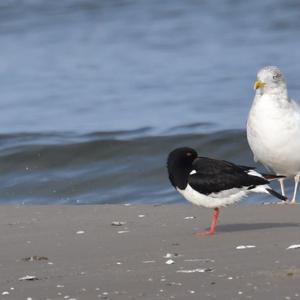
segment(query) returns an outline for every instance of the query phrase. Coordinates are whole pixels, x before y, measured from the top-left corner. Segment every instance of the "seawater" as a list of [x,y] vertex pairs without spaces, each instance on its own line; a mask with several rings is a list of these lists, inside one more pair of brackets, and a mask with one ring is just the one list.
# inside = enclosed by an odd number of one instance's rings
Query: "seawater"
[[[245,136],[246,119],[254,94],[252,89],[257,70],[268,63],[278,65],[287,77],[290,95],[300,100],[299,69],[300,56],[298,35],[300,27],[300,3],[295,0],[240,1],[230,0],[219,1],[139,0],[65,0],[61,1],[31,0],[3,0],[0,4],[0,176],[0,203],[79,203],[166,203],[184,201],[170,188],[165,168],[166,156],[172,148],[185,145],[196,147],[199,153],[244,164],[254,165]],[[256,195],[245,199],[249,202],[264,201],[264,197]]]

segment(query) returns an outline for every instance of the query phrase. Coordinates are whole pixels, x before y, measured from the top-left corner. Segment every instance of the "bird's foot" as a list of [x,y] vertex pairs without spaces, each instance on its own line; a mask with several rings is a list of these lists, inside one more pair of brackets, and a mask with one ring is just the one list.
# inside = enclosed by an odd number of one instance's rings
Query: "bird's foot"
[[211,236],[214,235],[215,232],[213,231],[202,231],[202,232],[200,231],[198,232],[196,232],[195,235],[199,237]]
[[296,199],[293,199],[287,203],[291,204],[297,204],[296,201]]

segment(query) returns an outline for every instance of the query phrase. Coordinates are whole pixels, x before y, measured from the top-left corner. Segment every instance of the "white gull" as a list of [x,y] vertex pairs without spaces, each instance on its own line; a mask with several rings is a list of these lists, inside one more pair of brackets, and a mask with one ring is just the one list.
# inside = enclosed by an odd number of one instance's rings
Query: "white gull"
[[[295,184],[293,196],[291,203],[295,203],[296,199],[297,189],[300,177],[300,108],[298,103],[289,98],[285,79],[281,71],[276,66],[268,66],[261,69],[257,75],[257,80],[254,87],[256,92],[252,106],[248,117],[247,128],[247,137],[249,145],[254,155],[254,159],[262,163],[265,167],[270,168],[279,175],[283,175],[294,178]],[[282,194],[285,195],[284,186],[284,179],[280,178],[280,183]]]

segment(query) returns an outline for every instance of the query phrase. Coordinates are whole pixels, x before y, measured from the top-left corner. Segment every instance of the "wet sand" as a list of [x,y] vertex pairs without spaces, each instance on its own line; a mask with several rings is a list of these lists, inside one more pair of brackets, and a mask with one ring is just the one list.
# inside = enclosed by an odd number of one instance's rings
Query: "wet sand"
[[300,205],[269,205],[253,206],[243,205],[221,209],[217,234],[212,237],[200,238],[193,235],[195,231],[206,228],[210,225],[211,210],[198,208],[191,205],[165,205],[161,206],[133,205],[90,205],[88,206],[1,206],[0,213],[1,226],[0,231],[0,294],[2,299],[128,299],[300,299],[300,249],[287,249],[290,245],[300,244]]

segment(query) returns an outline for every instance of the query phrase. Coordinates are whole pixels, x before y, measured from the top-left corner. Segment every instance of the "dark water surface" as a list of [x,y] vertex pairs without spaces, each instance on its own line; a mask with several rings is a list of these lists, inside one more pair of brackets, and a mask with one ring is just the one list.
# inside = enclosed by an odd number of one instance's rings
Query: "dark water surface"
[[[44,204],[65,203],[79,204],[92,203],[164,203],[182,201],[181,197],[169,185],[165,166],[167,153],[174,148],[184,145],[189,145],[198,149],[201,155],[215,157],[234,161],[240,163],[253,165],[252,158],[246,140],[245,132],[240,130],[223,131],[207,134],[190,134],[136,137],[147,133],[147,129],[137,131],[96,133],[84,135],[76,135],[67,133],[55,134],[23,134],[1,135],[0,140],[0,171],[1,179],[0,183],[1,201],[12,203],[40,203]],[[255,196],[246,201],[261,201],[267,197]]]
[[[0,203],[110,203],[125,202],[162,203],[180,201],[167,182],[165,167],[166,155],[173,147],[187,145],[196,147],[201,154],[226,159],[245,164],[253,164],[244,132],[247,115],[253,96],[252,86],[258,69],[267,64],[276,64],[286,73],[291,97],[300,98],[300,2],[296,0],[239,1],[235,0],[218,1],[140,0],[125,1],[77,0],[47,1],[43,0],[1,0],[0,5],[0,85],[1,89],[0,108]],[[247,201],[262,201],[262,197],[250,197]]]

